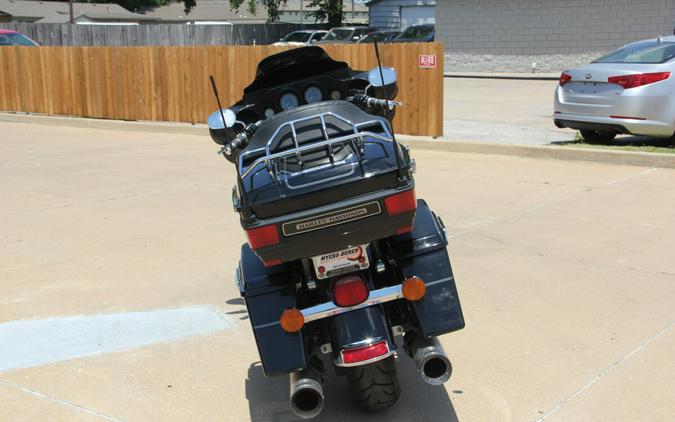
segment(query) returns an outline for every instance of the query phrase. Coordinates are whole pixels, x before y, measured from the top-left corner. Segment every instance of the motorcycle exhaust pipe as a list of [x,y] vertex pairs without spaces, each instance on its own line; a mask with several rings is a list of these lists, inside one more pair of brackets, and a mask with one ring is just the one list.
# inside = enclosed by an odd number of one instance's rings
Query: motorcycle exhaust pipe
[[431,385],[440,385],[448,381],[452,373],[452,367],[450,361],[437,338],[435,337],[428,339],[418,337],[412,342],[410,350],[411,356],[414,360],[422,380]]
[[290,373],[290,403],[292,412],[299,417],[305,419],[313,418],[319,415],[323,408],[324,402],[324,395],[322,385],[322,377],[318,370],[311,366],[301,371]]

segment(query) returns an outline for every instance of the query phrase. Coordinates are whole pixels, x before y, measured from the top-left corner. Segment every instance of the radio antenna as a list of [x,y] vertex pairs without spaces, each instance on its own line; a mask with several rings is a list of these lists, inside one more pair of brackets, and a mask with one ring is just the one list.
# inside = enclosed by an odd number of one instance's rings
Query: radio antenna
[[209,77],[213,92],[216,99],[219,110],[224,127],[224,128],[227,127],[224,116],[223,111],[218,92],[214,78],[211,74]]
[[[401,166],[401,159],[398,144],[395,136],[392,121],[392,132],[391,130],[392,141],[394,145],[394,153],[396,160],[397,167],[399,175],[399,178],[403,177],[403,172]],[[378,43],[375,38],[373,41],[378,67],[381,80],[382,87],[385,88],[385,83],[380,56]],[[389,100],[385,94],[385,99],[386,109],[390,111],[389,104]]]

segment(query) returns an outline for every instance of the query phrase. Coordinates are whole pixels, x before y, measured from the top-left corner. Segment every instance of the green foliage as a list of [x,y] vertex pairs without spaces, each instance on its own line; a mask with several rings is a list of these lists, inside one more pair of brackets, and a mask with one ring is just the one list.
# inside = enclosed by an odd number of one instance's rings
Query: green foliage
[[268,16],[269,21],[272,22],[279,20],[279,10],[281,5],[286,6],[286,0],[230,0],[230,6],[231,10],[238,10],[244,3],[247,11],[252,14],[255,14],[257,4],[262,5],[266,9]]
[[342,25],[343,9],[343,4],[342,0],[312,0],[309,4],[310,7],[318,7],[317,11],[311,12],[317,22],[322,22],[327,21],[330,28]]
[[[157,7],[176,2],[182,2],[185,8],[185,12],[189,13],[192,8],[196,5],[196,0],[74,0],[75,3],[116,3],[130,11],[135,11],[143,7]],[[63,0],[43,0],[46,1],[65,1]]]

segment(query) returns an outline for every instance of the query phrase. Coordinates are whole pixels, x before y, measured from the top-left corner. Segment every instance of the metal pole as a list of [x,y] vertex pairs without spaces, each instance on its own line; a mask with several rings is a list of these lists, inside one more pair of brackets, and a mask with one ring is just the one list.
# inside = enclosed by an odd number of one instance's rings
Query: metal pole
[[70,20],[70,24],[74,24],[74,13],[73,4],[73,0],[69,0],[69,10]]
[[300,0],[300,24],[302,25],[304,22],[303,2],[303,0]]

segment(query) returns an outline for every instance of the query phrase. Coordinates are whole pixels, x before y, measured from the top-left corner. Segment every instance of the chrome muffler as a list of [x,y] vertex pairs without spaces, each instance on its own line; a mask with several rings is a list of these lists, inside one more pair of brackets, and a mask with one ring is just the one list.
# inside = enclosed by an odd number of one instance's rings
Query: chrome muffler
[[324,402],[324,397],[322,385],[322,374],[311,365],[301,371],[290,373],[290,403],[292,412],[299,417],[305,419],[313,418],[319,415],[323,408]]
[[452,368],[451,363],[440,343],[436,337],[428,338],[417,337],[410,344],[409,352],[415,363],[422,380],[431,385],[440,385],[448,381],[452,373]]

